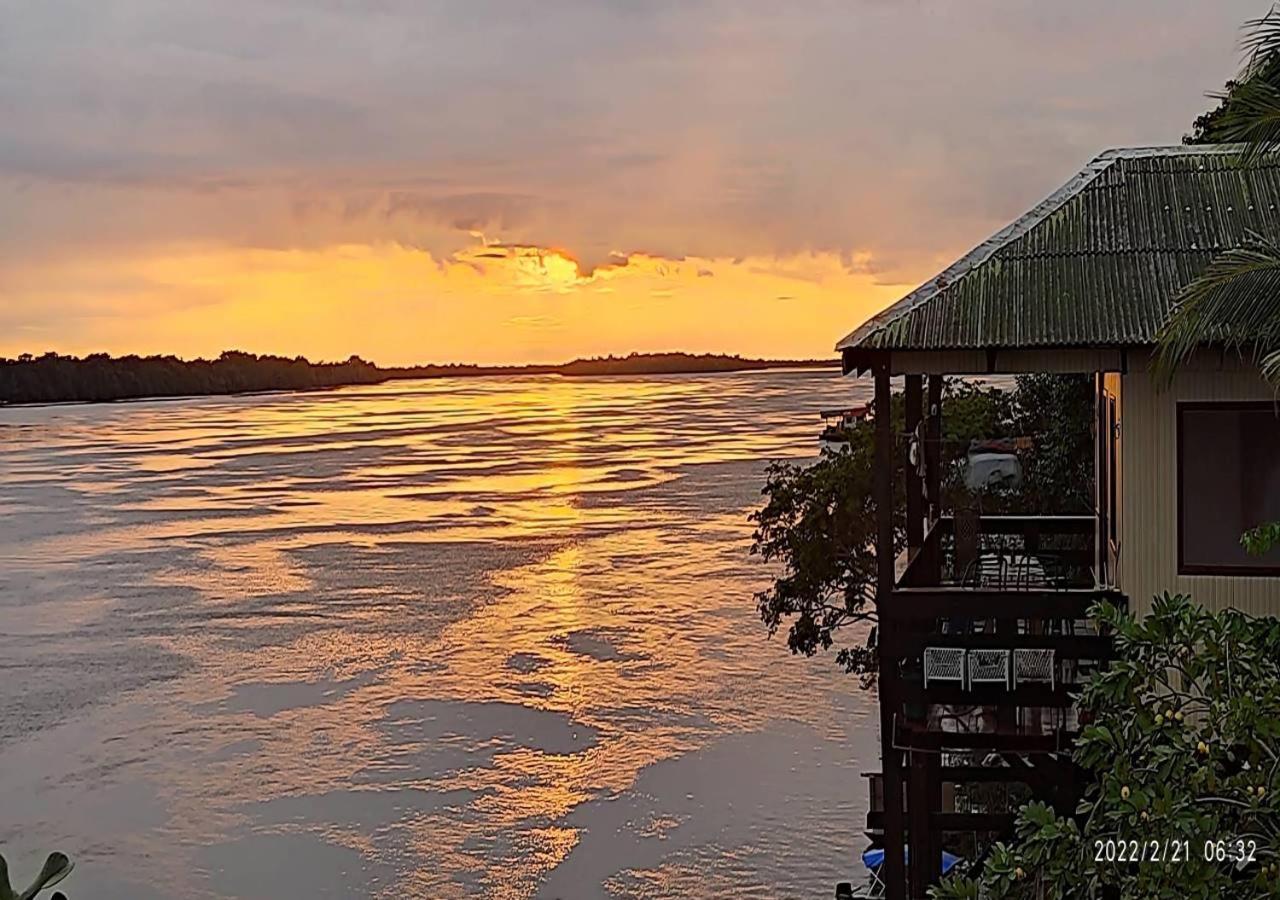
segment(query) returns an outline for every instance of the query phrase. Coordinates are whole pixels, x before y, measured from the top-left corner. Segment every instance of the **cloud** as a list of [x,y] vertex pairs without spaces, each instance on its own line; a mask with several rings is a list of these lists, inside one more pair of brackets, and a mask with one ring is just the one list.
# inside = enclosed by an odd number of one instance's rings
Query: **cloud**
[[[814,278],[805,259],[835,257],[844,269],[892,286],[921,281],[1046,194],[1101,148],[1130,143],[1175,142],[1238,62],[1238,24],[1259,12],[1256,0],[1129,0],[1050,4],[1034,0],[818,0],[798,5],[762,0],[547,0],[541,3],[306,0],[48,0],[8,11],[0,44],[0,268],[56,273],[59,260],[252,250],[320,253],[341,246],[398,246],[488,272],[499,259],[473,253],[478,233],[492,246],[556,248],[588,278],[644,258],[780,261],[767,277]],[[846,317],[828,326],[835,337],[855,324]]]

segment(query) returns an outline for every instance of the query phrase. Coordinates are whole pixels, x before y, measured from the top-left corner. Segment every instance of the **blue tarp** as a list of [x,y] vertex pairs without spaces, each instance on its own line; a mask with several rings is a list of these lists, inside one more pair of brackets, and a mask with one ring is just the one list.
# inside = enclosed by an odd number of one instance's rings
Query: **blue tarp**
[[[863,853],[862,858],[864,865],[870,870],[877,870],[884,862],[885,853],[883,849],[870,849]],[[961,860],[960,858],[942,850],[941,855],[942,871],[944,875]],[[904,861],[909,863],[909,849],[904,848]]]

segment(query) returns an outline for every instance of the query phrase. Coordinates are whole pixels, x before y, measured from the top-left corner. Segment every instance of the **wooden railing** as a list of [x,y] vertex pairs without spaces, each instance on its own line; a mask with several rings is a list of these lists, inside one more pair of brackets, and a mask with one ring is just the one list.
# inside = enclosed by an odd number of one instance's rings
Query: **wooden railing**
[[[985,537],[1020,538],[1021,552],[1033,556],[1042,552],[1043,539],[1067,536],[1093,537],[1097,520],[1091,516],[982,516],[979,520],[980,534]],[[944,584],[943,572],[946,549],[944,544],[955,535],[955,517],[944,516],[933,522],[926,532],[922,545],[910,558],[897,583],[899,588],[936,586]],[[1089,569],[1095,564],[1094,549],[1089,547],[1053,549],[1052,555],[1084,569]]]

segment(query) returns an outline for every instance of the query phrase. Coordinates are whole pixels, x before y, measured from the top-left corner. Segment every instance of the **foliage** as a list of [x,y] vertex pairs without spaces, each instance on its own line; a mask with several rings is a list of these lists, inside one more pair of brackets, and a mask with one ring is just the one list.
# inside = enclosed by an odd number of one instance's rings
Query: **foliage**
[[[756,526],[752,551],[767,561],[781,563],[782,572],[768,589],[755,595],[760,615],[771,635],[789,621],[787,641],[793,653],[810,655],[833,648],[838,630],[849,625],[874,623],[876,512],[873,483],[874,423],[861,420],[849,432],[849,450],[836,453],[825,452],[818,462],[807,467],[785,462],[770,465],[763,493],[767,502],[751,517]],[[943,495],[959,493],[960,462],[972,440],[1027,435],[1035,437],[1035,448],[1023,457],[1025,474],[1022,490],[983,496],[984,507],[991,513],[1084,512],[1089,509],[1093,473],[1090,431],[1092,398],[1089,379],[1076,376],[1020,376],[1013,391],[966,381],[948,380],[943,395],[941,464],[950,481]],[[837,650],[837,663],[869,680],[875,669],[874,634],[869,627],[856,630],[855,640]],[[904,454],[899,446],[894,453],[895,478],[894,543],[895,557],[905,544]],[[900,392],[891,399],[892,431],[903,432],[904,402]]]
[[146,397],[190,396],[276,390],[299,390],[381,382],[389,379],[548,374],[571,376],[721,372],[839,365],[834,360],[764,360],[717,354],[653,353],[576,360],[560,365],[486,366],[459,364],[380,368],[354,355],[342,363],[312,363],[302,356],[292,358],[227,351],[214,360],[184,360],[174,356],[112,357],[102,352],[81,358],[50,353],[37,356],[22,354],[16,359],[0,358],[0,403],[45,403],[71,401],[107,401]]
[[1213,342],[1247,353],[1261,366],[1265,377],[1280,384],[1280,245],[1255,234],[1245,246],[1229,249],[1220,254],[1181,293],[1176,309],[1161,333],[1156,368],[1165,381],[1203,344]]
[[[25,889],[19,892],[13,889],[9,879],[7,862],[0,854],[0,900],[33,900],[40,892],[57,884],[67,877],[74,865],[67,856],[59,851],[49,854],[41,871],[33,882]],[[50,900],[66,900],[65,894],[55,891]]]
[[610,356],[575,360],[569,363],[552,367],[556,373],[568,376],[693,373],[708,372],[731,372],[758,369],[813,367],[839,367],[839,359],[787,360],[771,360],[744,358],[736,355],[711,354],[672,353],[632,353],[625,356]]
[[[1191,145],[1243,142],[1262,136],[1260,130],[1252,125],[1263,94],[1269,94],[1280,86],[1280,60],[1265,43],[1253,46],[1249,56],[1249,63],[1238,77],[1227,81],[1223,91],[1210,95],[1221,102],[1216,108],[1199,116],[1193,123],[1192,132],[1183,139],[1184,144]],[[1274,13],[1257,22],[1275,22]]]
[[1087,376],[1033,374],[1018,376],[1013,394],[1012,434],[1033,436],[1035,443],[1033,450],[1023,456],[1024,484],[1017,511],[1029,513],[1088,514],[1093,509],[1094,450],[1092,433],[1095,402],[1092,380]]
[[[825,450],[819,462],[806,468],[783,462],[771,463],[763,492],[768,499],[764,507],[752,516],[757,526],[752,551],[767,561],[783,561],[784,569],[771,588],[757,595],[759,613],[772,635],[789,617],[788,645],[792,652],[808,655],[831,648],[836,630],[851,623],[875,621],[867,602],[873,600],[877,569],[875,549],[877,513],[873,484],[874,424],[863,420],[849,430],[849,450],[833,453]],[[875,669],[874,653],[866,643],[841,648],[836,660],[848,670],[868,675]],[[905,533],[901,516],[896,517],[894,532],[896,553],[903,546]]]
[[378,368],[355,356],[342,363],[312,363],[301,357],[292,359],[226,350],[217,359],[184,361],[173,356],[126,356],[115,358],[101,353],[79,358],[49,353],[36,357],[24,354],[16,360],[0,359],[0,402],[17,403],[75,401],[103,401],[148,396],[174,396],[220,394],[273,390],[290,390],[329,387],[344,384],[381,382],[386,376]]
[[[1262,367],[1265,376],[1280,385],[1280,272],[1280,247],[1270,235],[1252,235],[1246,245],[1226,250],[1183,289],[1170,319],[1161,333],[1156,372],[1167,381],[1201,344],[1213,343],[1248,352]],[[1263,154],[1280,150],[1280,8],[1273,8],[1264,16],[1246,23],[1246,62],[1238,78],[1228,83],[1217,108],[1197,119],[1187,143],[1234,142],[1242,144],[1242,165],[1258,164]]]
[[[978,878],[950,878],[931,892],[934,898],[1091,898],[1110,894],[1123,897],[1272,897],[1279,886],[1280,835],[1280,619],[1255,619],[1235,610],[1213,613],[1195,604],[1187,596],[1157,597],[1151,614],[1142,623],[1107,603],[1092,612],[1116,636],[1117,661],[1087,682],[1079,706],[1093,717],[1076,742],[1074,759],[1095,778],[1074,818],[1059,817],[1041,803],[1027,804],[1019,814],[1016,844],[995,846]],[[1098,842],[1137,841],[1139,852],[1162,853],[1164,862],[1096,862]],[[1238,840],[1257,842],[1252,862],[1239,865],[1216,859],[1217,841],[1234,844]],[[1186,856],[1175,863],[1169,857],[1173,841],[1185,841]]]
[[1244,533],[1241,539],[1242,546],[1252,555],[1261,556],[1280,545],[1280,522],[1273,522],[1260,525]]

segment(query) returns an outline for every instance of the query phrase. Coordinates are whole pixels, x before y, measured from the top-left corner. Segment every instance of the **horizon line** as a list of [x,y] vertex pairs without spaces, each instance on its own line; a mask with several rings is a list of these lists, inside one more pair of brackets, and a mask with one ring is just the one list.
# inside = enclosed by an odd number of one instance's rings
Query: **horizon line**
[[780,363],[825,362],[840,363],[840,355],[781,357],[747,356],[740,353],[719,351],[697,352],[678,350],[650,351],[632,351],[622,354],[610,353],[583,355],[559,362],[516,362],[486,363],[453,361],[447,362],[420,362],[397,365],[384,365],[354,353],[343,359],[315,359],[303,354],[288,355],[274,352],[259,352],[227,348],[212,356],[201,355],[186,357],[173,353],[142,353],[138,352],[116,353],[97,351],[81,354],[48,350],[40,352],[23,352],[11,357],[0,354],[0,363],[14,363],[37,360],[50,356],[74,360],[87,360],[97,357],[118,360],[133,357],[141,359],[171,358],[184,363],[213,362],[226,356],[244,355],[259,358],[273,358],[293,361],[302,360],[311,365],[335,365],[357,360],[380,370],[397,369],[464,368],[471,369],[521,369],[566,367],[579,362],[665,357],[712,358],[735,359],[747,362]]

